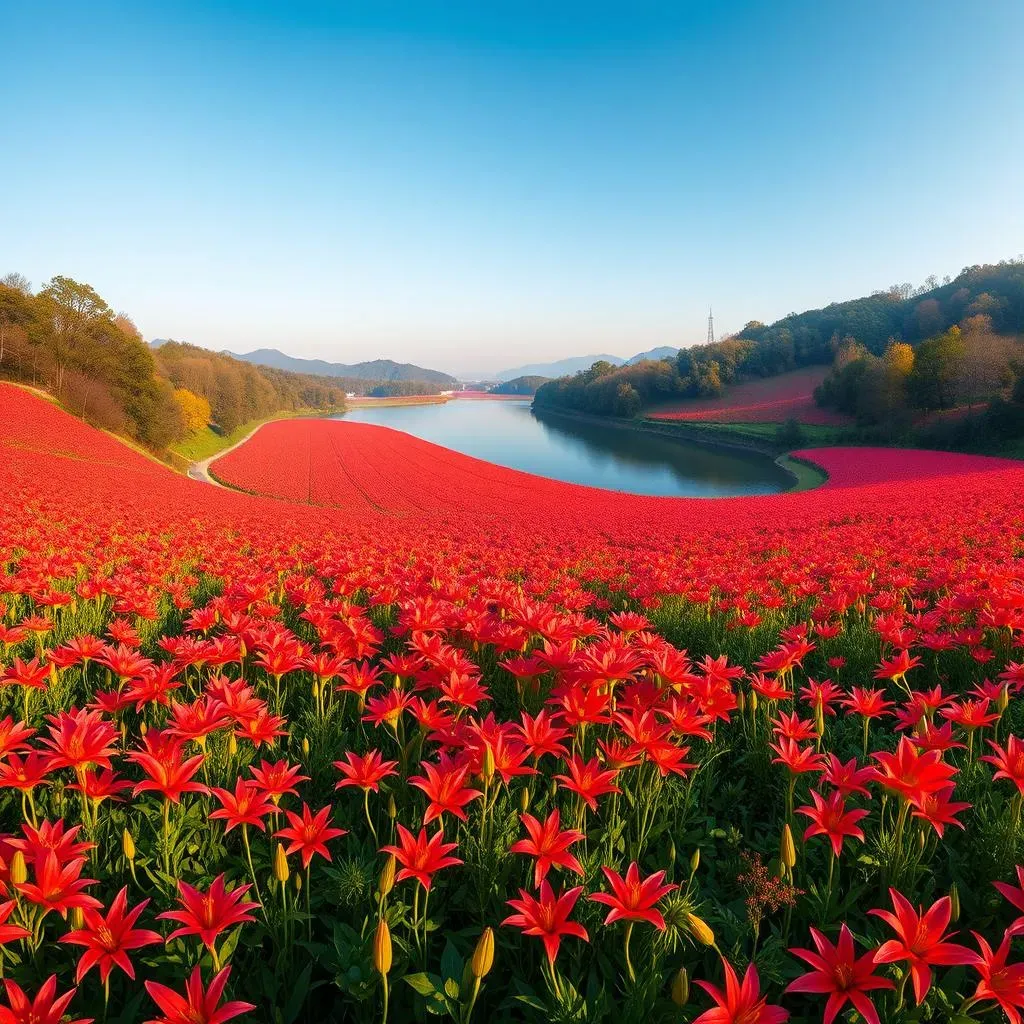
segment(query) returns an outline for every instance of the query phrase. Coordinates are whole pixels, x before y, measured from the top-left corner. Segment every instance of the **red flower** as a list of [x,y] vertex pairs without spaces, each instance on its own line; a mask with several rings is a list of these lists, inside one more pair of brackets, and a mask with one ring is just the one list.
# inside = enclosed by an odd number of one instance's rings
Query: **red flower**
[[753,963],[748,966],[742,983],[740,983],[735,971],[726,959],[721,957],[725,975],[725,990],[703,981],[696,982],[718,1005],[697,1017],[691,1024],[782,1024],[789,1020],[790,1013],[781,1007],[767,1004],[766,998],[759,996],[759,976]]
[[135,924],[149,902],[145,900],[127,913],[127,887],[123,887],[115,898],[105,917],[97,911],[88,909],[84,911],[84,928],[70,932],[60,938],[61,942],[87,947],[80,957],[76,971],[76,982],[80,982],[92,967],[98,966],[101,980],[105,984],[114,966],[120,967],[132,980],[136,974],[126,951],[164,942],[162,936],[154,931],[134,928]]
[[607,905],[612,908],[605,918],[605,924],[611,924],[618,920],[641,920],[649,922],[659,930],[664,930],[665,922],[661,913],[654,908],[656,903],[670,892],[678,888],[676,884],[663,884],[665,871],[657,871],[641,881],[638,864],[634,861],[628,867],[624,878],[606,866],[602,869],[612,889],[612,893],[595,893],[589,897],[591,901]]
[[294,788],[298,782],[309,781],[309,777],[301,775],[302,765],[291,765],[283,759],[273,763],[261,759],[260,768],[250,767],[250,771],[254,781],[276,806],[284,795],[298,795],[298,791]]
[[567,919],[582,892],[582,887],[574,887],[556,898],[548,882],[544,880],[540,887],[539,899],[532,896],[525,890],[520,889],[520,898],[507,901],[518,913],[509,916],[501,924],[520,927],[525,935],[541,937],[549,962],[553,965],[563,936],[571,935],[588,942],[589,935],[583,926]]
[[184,926],[169,934],[167,941],[183,936],[198,935],[205,946],[212,951],[219,933],[236,924],[256,920],[248,911],[259,905],[243,899],[252,886],[248,884],[241,885],[230,891],[225,889],[225,875],[221,874],[213,882],[208,892],[203,893],[179,879],[179,899],[183,909],[161,913],[157,918],[180,922]]
[[0,903],[0,946],[27,937],[32,934],[29,930],[21,926],[6,923],[17,904],[14,899]]
[[536,858],[534,873],[534,887],[540,887],[552,865],[568,869],[580,875],[585,875],[580,863],[568,850],[569,846],[584,839],[584,832],[572,829],[560,830],[560,811],[554,807],[543,824],[527,812],[521,815],[521,819],[531,838],[519,840],[510,847],[510,852],[527,854]]
[[402,866],[396,876],[398,882],[407,878],[416,878],[427,892],[431,887],[433,874],[441,868],[463,864],[462,860],[448,855],[457,847],[457,843],[444,843],[443,828],[428,839],[426,829],[422,828],[416,837],[399,823],[398,828],[399,845],[383,846],[382,852],[391,853]]
[[334,766],[346,777],[336,784],[336,790],[349,786],[357,786],[366,791],[379,791],[379,784],[384,779],[399,774],[395,769],[398,761],[384,760],[379,750],[371,750],[363,757],[353,752],[347,753],[345,761],[335,761]]
[[847,810],[844,798],[839,791],[833,791],[826,800],[817,791],[811,791],[814,807],[807,805],[797,808],[797,812],[811,819],[812,823],[803,834],[805,840],[813,836],[824,835],[828,836],[836,858],[841,855],[844,837],[848,836],[864,841],[864,833],[857,825],[858,821],[867,816],[869,812],[861,809]]
[[192,780],[204,760],[204,755],[199,754],[183,761],[183,741],[167,735],[150,732],[143,738],[144,750],[130,752],[126,759],[139,765],[149,778],[136,785],[133,791],[134,796],[146,791],[157,791],[174,804],[179,803],[183,792],[207,793],[207,787]]
[[810,928],[811,935],[817,951],[799,948],[790,949],[791,953],[810,965],[812,970],[798,978],[787,987],[786,992],[798,992],[828,995],[822,1024],[831,1024],[841,1009],[850,1002],[868,1024],[880,1024],[876,1009],[866,993],[879,989],[893,989],[893,982],[873,975],[874,952],[867,952],[859,958],[855,956],[853,935],[845,923],[841,927],[838,944],[834,945],[816,928]]
[[222,1024],[255,1008],[253,1004],[240,1001],[231,1001],[218,1006],[232,968],[227,966],[214,976],[204,993],[200,968],[197,964],[186,984],[186,990],[184,996],[165,986],[151,981],[144,982],[147,991],[163,1015],[145,1024]]
[[783,764],[794,775],[811,771],[817,771],[822,769],[825,763],[824,756],[816,752],[810,746],[802,748],[793,740],[780,736],[778,742],[768,744],[779,756],[772,759],[772,764]]
[[8,1007],[0,1007],[0,1024],[92,1024],[93,1018],[81,1018],[65,1021],[64,1017],[68,1005],[78,990],[73,989],[57,998],[56,993],[56,975],[51,975],[43,984],[32,1001],[17,983],[8,979],[4,980]]
[[1012,937],[1009,933],[1005,934],[998,950],[994,952],[984,938],[977,933],[973,933],[981,953],[973,966],[982,977],[972,998],[977,1001],[995,1001],[1001,1008],[1011,1024],[1021,1024],[1021,1014],[1017,1011],[1024,1008],[1024,963],[1007,964]]
[[604,794],[622,792],[612,782],[618,772],[614,770],[603,770],[597,757],[585,762],[578,755],[574,755],[567,761],[568,775],[556,775],[555,779],[562,783],[564,788],[579,795],[593,812],[597,810],[597,797]]
[[276,809],[256,783],[239,777],[236,781],[234,793],[226,789],[214,787],[209,791],[220,801],[222,806],[208,815],[211,820],[222,820],[226,821],[225,834],[240,825],[253,825],[261,831],[265,831],[264,817],[274,813]]
[[430,801],[423,819],[424,824],[428,824],[447,812],[464,821],[468,819],[462,807],[482,796],[482,792],[463,786],[470,765],[442,765],[440,769],[436,766],[425,761],[422,766],[426,776],[409,777],[408,782],[423,791]]
[[875,771],[875,779],[884,788],[906,799],[912,799],[939,792],[949,785],[949,781],[957,772],[956,768],[943,762],[941,753],[937,751],[919,752],[906,736],[902,736],[895,753],[885,751],[871,754],[880,766]]
[[98,909],[102,907],[100,901],[85,893],[83,889],[98,883],[93,879],[80,879],[81,872],[85,864],[85,858],[75,857],[61,867],[56,853],[51,849],[33,862],[35,883],[26,882],[17,887],[23,896],[31,902],[43,908],[45,914],[55,910],[65,917],[69,909]]
[[995,751],[994,755],[982,756],[980,760],[991,764],[998,769],[993,776],[994,780],[1006,779],[1012,782],[1021,794],[1024,794],[1024,743],[1012,734],[1008,736],[1005,748],[991,740],[987,741],[990,747]]
[[885,941],[874,953],[874,963],[879,964],[905,961],[909,962],[917,1005],[923,1001],[932,983],[931,966],[941,966],[975,964],[979,957],[965,947],[946,941],[945,932],[951,918],[951,902],[949,897],[944,897],[935,902],[925,914],[920,906],[916,912],[909,901],[892,887],[889,891],[895,913],[873,908],[869,913],[882,919],[897,933],[898,938]]
[[314,854],[320,853],[326,860],[331,861],[331,857],[326,845],[327,841],[347,834],[347,830],[333,827],[327,824],[332,808],[327,805],[313,816],[307,804],[303,801],[301,817],[290,811],[285,812],[289,821],[289,826],[275,833],[276,838],[289,839],[290,844],[285,851],[286,856],[301,850],[302,866],[307,868]]
[[[1007,883],[998,882],[992,884],[1009,903],[1018,910],[1024,911],[1024,867],[1018,865],[1016,869],[1017,877],[1020,884],[1019,888]],[[1006,934],[1012,936],[1024,933],[1024,913],[1015,919],[1007,929]]]
[[51,770],[66,767],[79,769],[93,765],[111,769],[111,759],[117,752],[118,733],[114,726],[103,718],[102,713],[98,711],[72,709],[68,712],[48,716],[47,720],[50,724],[49,737],[41,739],[41,744],[52,752],[50,764]]

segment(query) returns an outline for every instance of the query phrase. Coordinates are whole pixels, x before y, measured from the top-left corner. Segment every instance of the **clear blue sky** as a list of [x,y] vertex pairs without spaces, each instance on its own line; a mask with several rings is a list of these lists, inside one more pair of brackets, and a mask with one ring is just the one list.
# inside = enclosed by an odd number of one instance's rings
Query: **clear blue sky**
[[657,345],[702,342],[709,303],[723,331],[907,281],[1017,255],[1024,249],[1024,108],[1020,62],[1024,7],[1020,0],[660,2],[490,0],[327,2],[8,3],[3,4],[5,122],[0,151],[0,272],[19,269],[37,285],[58,272],[89,282],[151,337],[173,337],[218,349],[275,346],[294,354],[351,361],[382,356],[465,372],[591,352],[631,353]]

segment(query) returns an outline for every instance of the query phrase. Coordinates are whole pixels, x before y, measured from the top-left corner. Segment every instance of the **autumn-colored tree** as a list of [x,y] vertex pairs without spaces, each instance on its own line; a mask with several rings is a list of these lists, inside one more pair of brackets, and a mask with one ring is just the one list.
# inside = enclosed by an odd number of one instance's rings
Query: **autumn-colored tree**
[[914,351],[911,345],[891,339],[884,354],[884,359],[887,370],[894,375],[904,379],[911,373],[914,363]]
[[186,429],[190,433],[194,433],[206,427],[210,421],[211,415],[211,408],[208,400],[185,388],[175,388],[174,396],[183,414]]
[[917,348],[913,368],[908,378],[908,389],[915,404],[921,409],[944,409],[954,407],[957,397],[957,382],[960,376],[966,350],[960,327],[954,326],[942,334],[921,343]]

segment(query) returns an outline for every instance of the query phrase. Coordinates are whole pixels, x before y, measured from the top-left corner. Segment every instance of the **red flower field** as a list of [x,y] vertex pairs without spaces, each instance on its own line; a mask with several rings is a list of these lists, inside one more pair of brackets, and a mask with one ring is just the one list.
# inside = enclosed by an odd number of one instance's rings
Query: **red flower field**
[[747,381],[731,386],[720,397],[689,399],[660,406],[649,414],[652,419],[747,423],[756,422],[781,423],[792,418],[802,423],[814,425],[842,425],[849,422],[849,418],[838,412],[820,407],[814,401],[813,392],[829,372],[829,367],[809,367],[771,377]]
[[22,390],[0,384],[0,952],[5,982],[0,1021],[184,1022],[455,1019],[733,1022],[1020,1021],[1024,1003],[1023,896],[1024,466],[1009,461],[923,452],[839,448],[801,453],[830,474],[818,491],[722,500],[648,498],[568,485],[490,465],[381,427],[321,420],[274,421],[212,467],[218,478],[250,494],[186,480]]

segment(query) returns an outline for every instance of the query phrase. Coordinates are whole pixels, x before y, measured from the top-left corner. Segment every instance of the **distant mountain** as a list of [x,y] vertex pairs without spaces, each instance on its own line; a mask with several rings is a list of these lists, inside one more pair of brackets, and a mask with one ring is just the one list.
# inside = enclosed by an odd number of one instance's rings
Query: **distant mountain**
[[626,361],[626,365],[632,365],[644,360],[659,360],[667,358],[673,358],[679,353],[679,348],[670,346],[661,346],[635,355]]
[[276,349],[260,349],[247,353],[226,353],[242,361],[292,372],[333,377],[343,377],[384,381],[419,381],[446,387],[454,387],[458,383],[456,378],[444,373],[407,363],[397,363],[391,360],[381,359],[353,364],[334,363],[322,360],[291,357]]
[[553,378],[574,374],[587,369],[596,362],[603,360],[619,367],[626,361],[618,356],[604,354],[573,357],[547,363],[530,364],[498,372],[495,376],[498,381],[503,382],[524,376],[539,376]]

